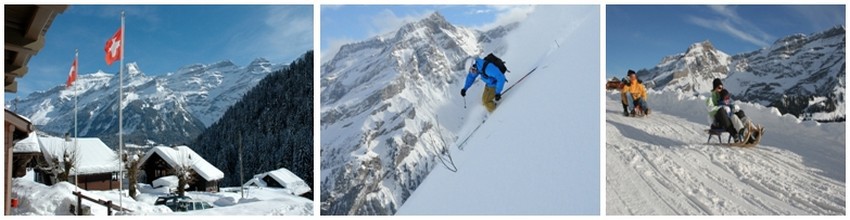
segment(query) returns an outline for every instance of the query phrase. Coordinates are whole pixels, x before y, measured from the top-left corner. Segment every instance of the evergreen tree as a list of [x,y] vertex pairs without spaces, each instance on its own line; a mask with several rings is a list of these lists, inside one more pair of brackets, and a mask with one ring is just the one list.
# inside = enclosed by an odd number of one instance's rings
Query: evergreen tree
[[239,180],[238,135],[242,134],[244,177],[249,178],[253,175],[285,167],[304,180],[313,189],[313,52],[309,51],[293,62],[288,67],[270,74],[244,95],[242,99],[229,108],[221,118],[195,139],[191,146],[203,157],[207,159],[226,174],[221,186],[240,186]]

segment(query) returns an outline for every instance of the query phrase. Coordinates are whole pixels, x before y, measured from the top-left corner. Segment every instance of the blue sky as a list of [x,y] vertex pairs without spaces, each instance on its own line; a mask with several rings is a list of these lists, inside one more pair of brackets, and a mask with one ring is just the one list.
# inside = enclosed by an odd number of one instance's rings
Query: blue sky
[[609,5],[606,9],[606,79],[616,76],[623,77],[628,69],[636,70],[653,68],[665,56],[684,52],[693,43],[709,40],[718,49],[730,55],[752,51],[768,46],[778,39],[791,34],[802,33],[807,35],[825,30],[836,25],[845,25],[845,7],[824,5],[809,6],[782,5],[778,6],[757,6],[753,5],[735,6],[704,5],[670,6],[653,5],[649,6],[615,6]]
[[321,12],[321,39],[320,44],[323,62],[331,58],[342,44],[365,40],[374,36],[396,30],[404,24],[422,19],[436,11],[440,12],[451,24],[485,30],[497,25],[519,20],[533,8],[529,6],[511,6],[507,5],[495,6],[471,5],[398,5],[394,6],[380,5],[322,5]]
[[[107,39],[120,28],[120,10],[126,10],[125,31],[125,63],[136,62],[147,75],[160,75],[175,71],[182,66],[195,63],[208,64],[227,59],[240,66],[245,66],[258,57],[263,57],[275,63],[288,63],[313,47],[313,5],[254,5],[198,6],[187,5],[167,6],[144,5],[140,6],[120,6],[72,5],[63,13],[57,16],[47,33],[45,47],[36,55],[32,57],[28,65],[29,71],[23,78],[19,78],[19,96],[23,98],[33,91],[45,90],[65,83],[69,69],[74,57],[74,49],[79,48],[79,64],[80,74],[87,74],[101,70],[111,73],[118,73],[118,62],[108,67],[104,60],[103,48]],[[5,96],[7,101],[16,95],[7,92]]]

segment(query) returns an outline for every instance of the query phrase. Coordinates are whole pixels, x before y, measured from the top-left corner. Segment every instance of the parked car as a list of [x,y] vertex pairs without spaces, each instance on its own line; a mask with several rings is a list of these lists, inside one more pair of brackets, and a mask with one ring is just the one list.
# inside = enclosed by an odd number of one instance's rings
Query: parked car
[[204,201],[190,200],[179,200],[174,208],[171,209],[174,211],[179,211],[183,212],[188,211],[201,210],[213,208],[213,206],[208,203]]
[[154,204],[155,205],[165,205],[170,207],[169,203],[170,204],[176,204],[177,201],[182,200],[191,200],[191,198],[187,196],[170,195],[166,196],[158,197]]

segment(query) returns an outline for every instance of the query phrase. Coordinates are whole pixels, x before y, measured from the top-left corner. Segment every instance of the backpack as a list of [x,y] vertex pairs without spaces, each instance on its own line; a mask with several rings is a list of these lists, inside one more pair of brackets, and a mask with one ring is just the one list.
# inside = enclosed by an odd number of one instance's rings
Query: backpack
[[484,63],[482,69],[484,70],[480,71],[486,76],[489,77],[488,73],[487,75],[486,73],[487,65],[492,63],[493,64],[504,74],[508,72],[510,72],[509,71],[505,65],[505,62],[491,53],[484,58]]

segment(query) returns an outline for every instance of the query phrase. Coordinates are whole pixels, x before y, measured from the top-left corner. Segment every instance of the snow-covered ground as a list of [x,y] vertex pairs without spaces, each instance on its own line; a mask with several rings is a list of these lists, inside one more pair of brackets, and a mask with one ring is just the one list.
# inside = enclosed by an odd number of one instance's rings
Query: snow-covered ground
[[[468,141],[462,151],[449,141],[451,154],[458,169],[455,174],[441,166],[433,170],[396,213],[402,215],[439,214],[570,214],[591,215],[599,213],[599,128],[598,87],[592,83],[580,82],[599,82],[599,6],[555,7],[539,7],[514,31],[507,36],[507,51],[503,57],[511,71],[506,88],[534,67],[539,67],[535,72],[507,94],[497,109]],[[466,111],[466,117],[458,122],[442,118],[440,124],[462,139],[479,124],[486,111],[480,104],[481,84],[476,84],[468,92],[469,109],[463,109],[460,105],[446,108],[440,115],[453,115],[447,111]]]
[[606,214],[611,215],[688,215],[692,214],[729,215],[844,215],[846,202],[845,193],[845,123],[819,123],[800,120],[790,115],[780,115],[776,109],[748,103],[738,103],[753,122],[764,125],[767,129],[759,146],[752,148],[730,147],[706,144],[708,121],[704,98],[685,96],[675,92],[667,91],[662,93],[649,91],[649,104],[652,114],[644,118],[623,117],[618,92],[606,93]]
[[[204,201],[215,207],[211,209],[186,212],[174,212],[164,205],[154,206],[156,199],[161,196],[167,195],[167,191],[162,188],[155,189],[145,184],[140,184],[139,194],[135,200],[125,195],[121,202],[123,206],[133,211],[126,215],[305,215],[309,216],[313,215],[313,201],[308,199],[291,195],[287,190],[271,188],[249,187],[245,194],[246,199],[242,199],[238,188],[222,188],[219,193],[187,191],[185,195],[195,200]],[[61,182],[52,186],[48,186],[25,179],[21,178],[13,180],[12,197],[20,200],[20,207],[12,209],[12,215],[70,215],[69,206],[76,203],[76,197],[71,193],[76,189],[73,185],[66,182]],[[83,190],[82,194],[96,199],[110,200],[118,206],[119,200],[117,190],[101,191],[88,191]],[[108,215],[105,207],[83,199],[84,206],[90,206],[92,215]]]

